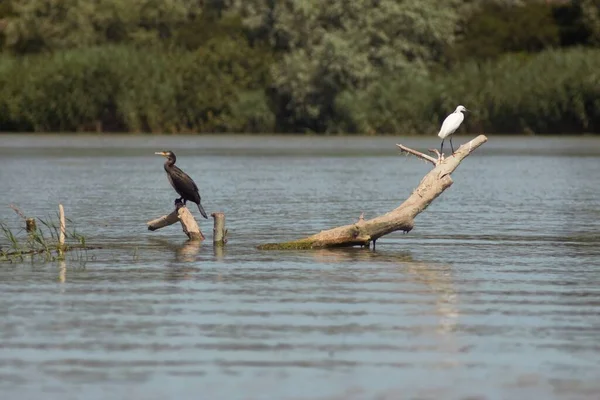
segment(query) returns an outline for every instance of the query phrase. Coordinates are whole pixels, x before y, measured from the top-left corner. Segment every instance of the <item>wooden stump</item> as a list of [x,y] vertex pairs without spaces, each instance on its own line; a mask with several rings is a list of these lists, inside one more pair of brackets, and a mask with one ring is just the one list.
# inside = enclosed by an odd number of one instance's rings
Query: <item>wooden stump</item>
[[225,214],[221,212],[220,212],[210,214],[214,218],[213,239],[213,244],[216,246],[223,246],[228,242],[226,237],[227,231],[225,228]]
[[185,205],[178,199],[175,202],[175,210],[169,214],[147,222],[148,230],[154,231],[173,224],[179,221],[181,223],[182,229],[189,239],[189,240],[200,241],[204,240],[205,238],[200,229],[194,217]]

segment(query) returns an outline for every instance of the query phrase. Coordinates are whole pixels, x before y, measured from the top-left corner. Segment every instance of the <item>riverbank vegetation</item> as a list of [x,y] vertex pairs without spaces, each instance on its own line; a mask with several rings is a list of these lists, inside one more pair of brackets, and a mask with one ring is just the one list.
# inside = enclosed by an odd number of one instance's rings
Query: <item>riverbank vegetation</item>
[[467,131],[498,133],[600,133],[600,0],[547,1],[385,0],[280,1],[264,0],[169,0],[164,2],[108,0],[102,2],[34,0],[7,0],[0,2],[0,131],[130,132],[272,132],[297,133],[415,134],[436,132],[442,119],[460,103],[475,111],[464,122]]

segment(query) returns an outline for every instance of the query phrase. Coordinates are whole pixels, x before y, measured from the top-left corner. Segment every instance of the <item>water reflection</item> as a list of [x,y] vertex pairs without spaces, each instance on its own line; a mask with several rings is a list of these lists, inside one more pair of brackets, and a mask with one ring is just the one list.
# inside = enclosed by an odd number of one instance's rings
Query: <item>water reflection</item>
[[406,271],[413,277],[414,281],[423,284],[428,287],[431,291],[437,295],[436,308],[436,312],[440,317],[439,333],[448,333],[454,331],[459,314],[457,306],[458,302],[458,295],[452,280],[453,273],[450,265],[432,265],[419,262],[406,263]]
[[198,241],[188,241],[175,248],[175,263],[170,263],[167,265],[166,276],[166,280],[171,281],[180,281],[193,279],[194,275],[198,273],[201,269],[191,264],[196,261],[199,252],[202,246],[202,242]]
[[398,283],[397,291],[405,290],[407,281],[416,283],[419,287],[427,289],[410,289],[424,295],[427,293],[431,301],[418,298],[417,305],[424,301],[428,304],[432,304],[434,308],[425,314],[435,315],[438,317],[436,325],[432,327],[437,335],[440,354],[442,358],[438,365],[442,367],[454,367],[460,364],[456,355],[461,351],[456,335],[460,315],[459,304],[459,296],[453,278],[453,271],[451,265],[430,263],[416,260],[410,251],[399,252],[380,250],[376,251],[366,248],[354,248],[352,249],[321,249],[308,253],[315,261],[321,264],[341,264],[346,265],[356,262],[367,276],[354,271],[353,281],[366,284],[370,282],[376,282],[380,280],[379,276],[369,276],[372,270],[394,271],[394,275],[388,275],[387,281]]
[[460,346],[457,340],[456,333],[460,315],[459,306],[459,297],[453,279],[453,272],[450,265],[435,265],[418,262],[406,263],[406,270],[415,282],[425,285],[435,296],[435,309],[434,314],[439,317],[438,324],[436,330],[438,334],[440,350],[443,360],[440,366],[449,367],[453,367],[459,365],[459,358],[455,356],[460,350]]
[[177,243],[167,240],[159,238],[149,238],[149,241],[154,244],[154,250],[163,248],[174,255],[170,262],[173,263],[189,263],[196,262],[199,253],[203,246],[203,241],[188,241]]
[[203,243],[199,241],[188,241],[183,244],[176,249],[176,257],[175,259],[179,262],[192,262],[196,261],[197,257]]
[[316,262],[331,263],[360,262],[410,262],[414,261],[410,252],[408,251],[395,252],[391,251],[378,251],[367,248],[338,248],[336,249],[318,249],[313,251],[300,253],[303,254],[310,254]]
[[164,268],[165,280],[170,281],[180,281],[193,279],[196,274],[201,271],[198,259],[200,252],[203,248],[207,250],[203,242],[199,241],[186,241],[178,243],[159,238],[150,238],[149,241],[154,244],[152,247],[154,252],[171,253],[171,257],[167,259]]
[[61,283],[65,283],[66,281],[66,273],[67,271],[66,260],[62,259],[63,260],[59,260],[58,265],[59,270],[59,274],[58,281]]
[[214,256],[217,261],[223,261],[225,257],[226,253],[226,245],[214,245],[213,248],[213,252]]

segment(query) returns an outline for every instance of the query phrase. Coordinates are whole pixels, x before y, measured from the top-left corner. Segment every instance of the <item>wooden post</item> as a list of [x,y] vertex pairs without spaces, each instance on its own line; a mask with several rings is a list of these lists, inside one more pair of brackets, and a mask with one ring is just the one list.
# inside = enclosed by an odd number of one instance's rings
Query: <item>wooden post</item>
[[60,222],[59,243],[59,255],[61,255],[62,257],[65,247],[66,226],[65,219],[64,208],[62,204],[59,204],[59,216]]
[[196,221],[192,214],[182,202],[178,198],[175,202],[175,210],[169,214],[147,222],[148,230],[154,231],[173,224],[179,221],[181,224],[183,232],[188,236],[189,240],[196,240],[201,241],[205,239],[204,235],[202,234]]
[[216,213],[212,213],[211,215],[214,219],[213,238],[213,242],[214,246],[223,246],[228,242],[226,237],[227,231],[225,228],[225,214],[221,212]]

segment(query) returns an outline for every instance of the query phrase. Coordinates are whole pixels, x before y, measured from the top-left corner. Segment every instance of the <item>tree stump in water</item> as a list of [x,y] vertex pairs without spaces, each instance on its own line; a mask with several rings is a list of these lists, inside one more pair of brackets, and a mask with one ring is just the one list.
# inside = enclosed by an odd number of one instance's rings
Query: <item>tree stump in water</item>
[[183,203],[178,198],[175,202],[175,210],[169,214],[147,222],[148,230],[154,231],[173,224],[180,221],[183,232],[187,235],[190,240],[201,241],[205,239],[195,219],[191,213]]
[[450,175],[458,166],[462,160],[487,141],[487,136],[480,135],[474,139],[460,146],[453,155],[446,158],[436,150],[430,150],[438,155],[438,159],[399,144],[397,145],[401,151],[432,163],[434,167],[421,181],[417,188],[413,192],[399,207],[387,213],[368,220],[361,218],[355,223],[326,230],[311,236],[288,242],[259,245],[258,249],[269,250],[304,249],[362,246],[369,247],[372,242],[374,246],[376,240],[385,235],[395,231],[402,231],[406,233],[412,230],[414,226],[414,218],[420,213],[445,190],[454,183]]
[[227,237],[226,239],[227,231],[225,228],[225,214],[221,212],[220,212],[210,214],[214,218],[213,239],[213,244],[216,246],[224,246],[227,242]]

